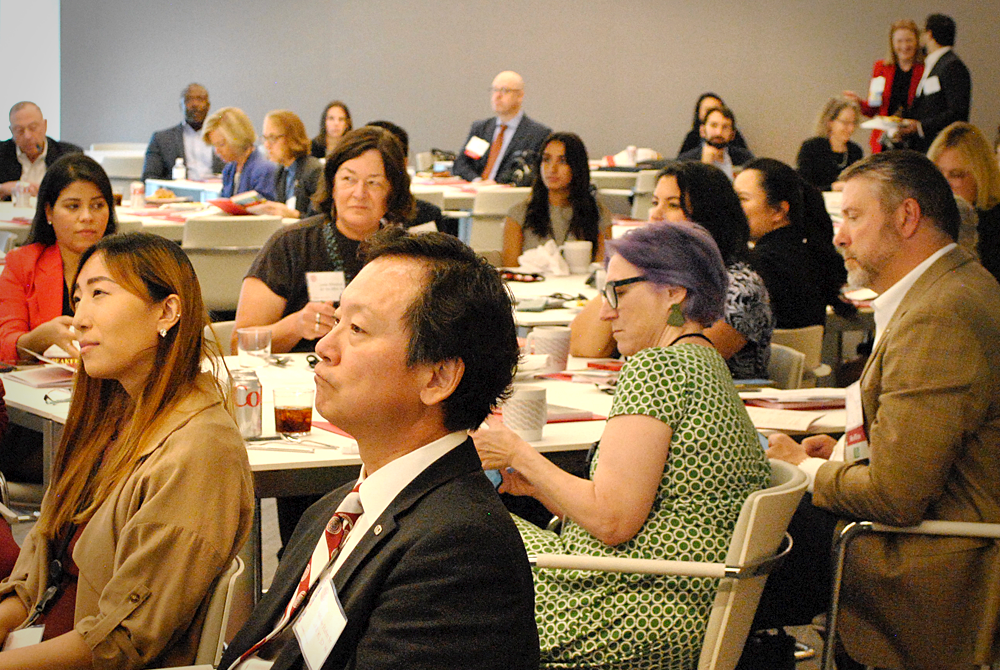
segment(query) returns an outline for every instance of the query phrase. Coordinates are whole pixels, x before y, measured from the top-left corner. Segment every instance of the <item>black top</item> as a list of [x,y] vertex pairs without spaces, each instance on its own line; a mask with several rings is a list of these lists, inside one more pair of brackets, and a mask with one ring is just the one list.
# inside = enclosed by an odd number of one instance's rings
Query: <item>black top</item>
[[989,210],[977,210],[978,216],[978,251],[982,265],[1000,282],[1000,203]]
[[909,72],[904,72],[897,66],[895,69],[888,107],[889,115],[900,115],[905,112],[908,104],[909,90],[913,73],[912,66]]
[[[358,257],[359,241],[352,240],[343,235],[324,214],[306,219],[277,232],[270,238],[256,258],[247,274],[264,282],[272,292],[286,300],[282,318],[302,309],[308,303],[308,292],[305,276],[307,272],[332,271],[344,271],[346,283],[350,282],[364,265]],[[296,352],[313,351],[316,340],[302,340],[291,351]],[[331,257],[324,228],[329,228],[336,246],[337,258]]]
[[770,297],[772,312],[775,318],[775,327],[786,329],[825,324],[826,302],[818,275],[821,271],[813,261],[804,240],[803,232],[794,226],[786,226],[766,234],[757,242],[751,254],[751,266],[763,279]]
[[310,155],[318,159],[322,159],[326,157],[326,149],[325,138],[321,136],[318,136],[311,141],[311,146]]
[[863,154],[861,147],[853,142],[848,141],[846,153],[835,153],[831,148],[829,140],[824,137],[814,137],[807,140],[801,145],[797,158],[797,168],[800,174],[806,181],[822,191],[829,191],[841,172],[847,167],[862,158]]

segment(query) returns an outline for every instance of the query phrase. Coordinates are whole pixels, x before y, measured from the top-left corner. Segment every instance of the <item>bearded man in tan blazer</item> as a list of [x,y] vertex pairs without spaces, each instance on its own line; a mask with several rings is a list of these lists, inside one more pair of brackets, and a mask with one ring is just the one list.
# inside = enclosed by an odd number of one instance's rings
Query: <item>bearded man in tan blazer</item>
[[[823,435],[798,444],[786,436],[772,436],[769,455],[797,464],[814,479],[813,503],[844,517],[907,527],[929,519],[999,523],[1000,515],[1000,285],[970,254],[955,245],[960,217],[946,179],[924,155],[907,150],[875,154],[842,173],[844,222],[834,239],[844,258],[851,284],[869,287],[880,295],[874,302],[876,343],[860,380],[860,397],[869,456],[852,462],[830,460],[835,441]],[[884,668],[965,668],[995,662],[1000,594],[1000,563],[994,543],[976,539],[882,534],[860,536],[849,549],[842,591],[840,639],[848,655],[856,661]]]

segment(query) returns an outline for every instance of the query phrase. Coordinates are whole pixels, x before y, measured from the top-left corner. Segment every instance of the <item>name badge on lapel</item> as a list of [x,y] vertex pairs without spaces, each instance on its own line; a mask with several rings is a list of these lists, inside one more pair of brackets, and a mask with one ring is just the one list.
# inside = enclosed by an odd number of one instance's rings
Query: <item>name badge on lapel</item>
[[321,581],[293,626],[295,635],[309,670],[320,670],[337,642],[346,625],[347,620],[341,604],[332,583],[332,578],[321,576]]
[[464,150],[465,155],[475,160],[479,159],[489,151],[491,144],[484,139],[477,136],[473,136],[469,140]]
[[845,445],[844,460],[849,463],[855,461],[869,459],[870,455],[868,440],[865,430],[863,408],[860,391],[860,381],[852,384],[846,389],[845,406],[846,413],[845,432]]

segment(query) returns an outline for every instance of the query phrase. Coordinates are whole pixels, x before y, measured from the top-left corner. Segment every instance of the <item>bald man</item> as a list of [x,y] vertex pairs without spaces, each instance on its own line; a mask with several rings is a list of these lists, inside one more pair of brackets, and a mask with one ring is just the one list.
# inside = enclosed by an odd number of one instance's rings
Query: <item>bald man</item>
[[24,101],[16,103],[10,110],[9,120],[12,139],[0,143],[0,199],[9,200],[17,181],[28,181],[30,195],[37,195],[38,187],[48,166],[65,154],[83,151],[80,147],[70,143],[57,141],[47,136],[47,123],[39,107],[33,102]]
[[222,173],[223,164],[211,147],[202,140],[202,127],[210,108],[209,94],[206,88],[200,84],[191,83],[182,90],[180,98],[180,108],[184,115],[184,122],[153,134],[147,148],[142,176],[143,180],[150,178],[170,179],[177,158],[183,159],[189,179],[203,179],[213,174]]
[[524,99],[524,82],[520,75],[512,71],[503,71],[496,76],[491,87],[491,104],[496,116],[472,123],[467,140],[454,163],[453,172],[469,181],[484,180],[521,185],[531,185],[518,175],[519,168],[526,164],[531,165],[536,155],[541,151],[544,140],[551,132],[550,128],[531,119],[525,115],[522,108]]

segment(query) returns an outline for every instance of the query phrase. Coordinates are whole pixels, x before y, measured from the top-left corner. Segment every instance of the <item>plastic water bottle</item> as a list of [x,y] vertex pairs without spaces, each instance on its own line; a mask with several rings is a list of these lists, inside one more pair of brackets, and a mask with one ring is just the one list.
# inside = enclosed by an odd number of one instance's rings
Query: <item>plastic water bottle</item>
[[172,169],[172,180],[182,180],[186,179],[187,171],[182,157],[178,157]]

